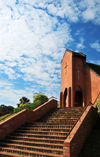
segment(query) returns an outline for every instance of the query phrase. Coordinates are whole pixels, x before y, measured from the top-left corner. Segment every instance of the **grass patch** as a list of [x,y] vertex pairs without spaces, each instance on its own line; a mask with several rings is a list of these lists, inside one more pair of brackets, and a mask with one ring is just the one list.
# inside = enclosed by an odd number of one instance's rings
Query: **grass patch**
[[100,97],[99,95],[99,100],[97,105],[99,116],[100,114]]
[[13,113],[12,114],[10,113],[0,117],[0,122],[1,122],[7,119],[8,118],[9,118],[19,112],[25,109],[29,110],[33,110],[38,107],[42,104],[43,104],[43,101],[38,101],[33,103],[27,104],[26,104],[22,106],[15,108]]
[[7,114],[3,116],[0,117],[0,122],[1,122],[7,119],[8,118],[9,118],[15,114],[17,113],[11,113],[13,114],[10,113],[8,114]]

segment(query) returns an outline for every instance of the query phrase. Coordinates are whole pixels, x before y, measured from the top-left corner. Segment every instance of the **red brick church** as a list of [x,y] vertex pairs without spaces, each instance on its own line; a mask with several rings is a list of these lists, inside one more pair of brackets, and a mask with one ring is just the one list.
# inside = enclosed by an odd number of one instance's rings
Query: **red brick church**
[[86,55],[82,54],[84,53],[79,53],[68,50],[66,50],[63,58],[61,64],[61,90],[59,99],[60,103],[60,107],[68,107],[81,106],[85,106],[90,102],[92,102],[93,103],[100,91],[100,65],[89,63],[86,62]]

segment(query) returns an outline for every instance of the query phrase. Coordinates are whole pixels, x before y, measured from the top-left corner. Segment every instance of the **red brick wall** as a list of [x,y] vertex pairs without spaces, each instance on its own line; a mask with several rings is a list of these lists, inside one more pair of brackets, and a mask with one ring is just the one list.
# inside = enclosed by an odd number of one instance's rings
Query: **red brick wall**
[[100,77],[96,75],[96,74],[86,67],[85,66],[86,76],[86,104],[89,104],[87,103],[92,102],[93,103],[97,96],[100,91]]
[[[72,55],[73,55],[71,52],[66,50],[68,52],[66,53],[65,51],[65,54],[61,64],[61,91],[63,94],[64,97],[64,92],[67,87],[67,90],[70,86],[72,89],[72,59],[73,59]],[[64,103],[64,99],[63,101],[64,98],[62,98],[62,106],[65,107],[63,103]],[[65,70],[66,72],[66,67],[65,69],[66,63],[68,65],[67,68],[67,74],[66,74]],[[73,101],[72,97],[71,96],[71,101]],[[71,94],[72,96],[72,93]]]
[[27,115],[26,117],[27,113],[27,110],[24,110],[20,112],[8,119],[0,123],[0,140],[4,138],[6,138],[4,137],[12,132],[27,121]]
[[[61,91],[64,93],[66,87],[72,87],[72,54],[69,50],[67,54],[66,52],[65,55],[61,64]],[[65,70],[66,62],[68,66],[67,67],[67,74],[65,74]]]
[[[83,97],[83,105],[84,107],[86,103],[85,94],[86,96],[85,91],[86,91],[85,88],[85,68],[84,63],[86,62],[86,58],[82,57],[79,57],[75,56],[73,52],[69,50],[66,50],[64,57],[61,64],[61,91],[63,94],[64,96],[64,92],[67,87],[67,90],[70,86],[71,88],[71,92],[69,97],[71,97],[71,107],[73,107],[75,103],[75,94],[78,87],[80,87],[82,91]],[[80,78],[78,80],[78,71],[77,73],[78,68],[79,67],[80,72],[81,70],[80,74]],[[67,67],[67,74],[65,74],[65,70],[66,62],[68,66]],[[69,107],[68,105],[67,107]]]
[[50,100],[39,107],[32,111],[28,110],[24,110],[20,112],[6,120],[0,123],[0,140],[4,138],[15,130],[19,127],[26,122],[33,122],[39,119],[40,118],[53,108],[57,108],[57,101],[52,99],[53,100]]
[[[85,69],[84,62],[84,58],[78,57],[74,57],[74,61],[72,62],[74,62],[73,73],[73,100],[75,103],[75,95],[77,88],[79,88],[80,87],[82,91],[83,101],[83,106],[85,106]],[[78,73],[77,69],[78,71],[78,67],[80,71],[79,75]],[[73,105],[74,107],[74,104]]]
[[[85,63],[86,63],[86,57],[80,57],[75,55],[74,52],[70,51],[71,50],[66,50],[66,51],[63,58],[61,65],[61,92],[59,100],[60,100],[60,107],[65,107],[65,103],[64,94],[66,88],[67,88],[67,107],[71,107],[75,106],[75,94],[78,87],[80,87],[80,88],[82,92],[82,94],[83,104],[81,105],[85,106],[90,102],[92,102],[92,104],[100,91],[100,76],[97,76],[94,72],[89,69],[88,68]],[[79,78],[78,77],[78,71],[77,73],[78,68],[78,66],[80,71]],[[66,65],[67,63],[67,74],[65,73],[66,69],[65,70]],[[69,87],[72,87],[70,88],[71,90],[70,95],[68,95],[69,93]],[[69,96],[70,98],[70,100],[68,100]]]
[[[49,100],[49,101],[40,106],[34,110],[32,111],[27,111],[29,112],[27,116],[28,116],[28,120],[29,122],[33,122],[39,119],[40,118],[53,108],[57,108],[57,101],[55,100]],[[31,113],[31,114],[30,115],[30,113]]]
[[93,106],[88,106],[83,114],[76,124],[75,126],[68,136],[64,142],[63,147],[63,156],[66,157],[78,157],[78,153],[79,154],[81,149],[83,145],[86,140],[86,139],[89,135],[93,127],[96,122],[98,117],[97,108]]

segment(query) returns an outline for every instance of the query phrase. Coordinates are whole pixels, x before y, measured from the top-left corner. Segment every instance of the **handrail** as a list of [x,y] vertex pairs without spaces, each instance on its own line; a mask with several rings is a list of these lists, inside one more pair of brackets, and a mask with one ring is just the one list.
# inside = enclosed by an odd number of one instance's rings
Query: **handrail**
[[[29,107],[29,110],[33,110],[38,107],[52,98],[53,99],[58,99],[56,98],[52,96],[53,97],[48,98],[48,100],[46,101],[44,101],[36,106],[32,107]],[[13,112],[6,116],[1,119],[0,120],[1,121],[14,114],[18,112],[23,110],[24,109],[24,105],[22,108],[14,112]]]
[[86,110],[87,108],[91,103],[93,106],[99,97],[100,95],[100,93],[99,93],[93,104],[90,102],[87,104],[83,110],[78,118],[75,122],[72,127],[68,133],[66,137],[67,138],[75,126],[76,124],[79,120],[83,114]]
[[[0,120],[1,121],[10,116],[18,112],[23,110],[24,108],[24,107],[20,109],[14,112],[13,112],[6,116],[1,119]],[[43,102],[39,104],[38,105],[33,107],[29,107],[29,109],[33,109],[33,110],[38,107],[44,103],[46,102]]]

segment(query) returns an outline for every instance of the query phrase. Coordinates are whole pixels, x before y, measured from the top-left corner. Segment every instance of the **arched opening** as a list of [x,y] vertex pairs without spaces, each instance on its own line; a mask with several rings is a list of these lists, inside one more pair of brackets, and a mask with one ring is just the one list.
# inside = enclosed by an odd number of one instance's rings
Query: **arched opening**
[[67,107],[67,89],[66,87],[64,94],[64,107]]
[[82,106],[83,100],[82,91],[80,87],[78,87],[75,94],[75,105],[76,107],[81,106]]

